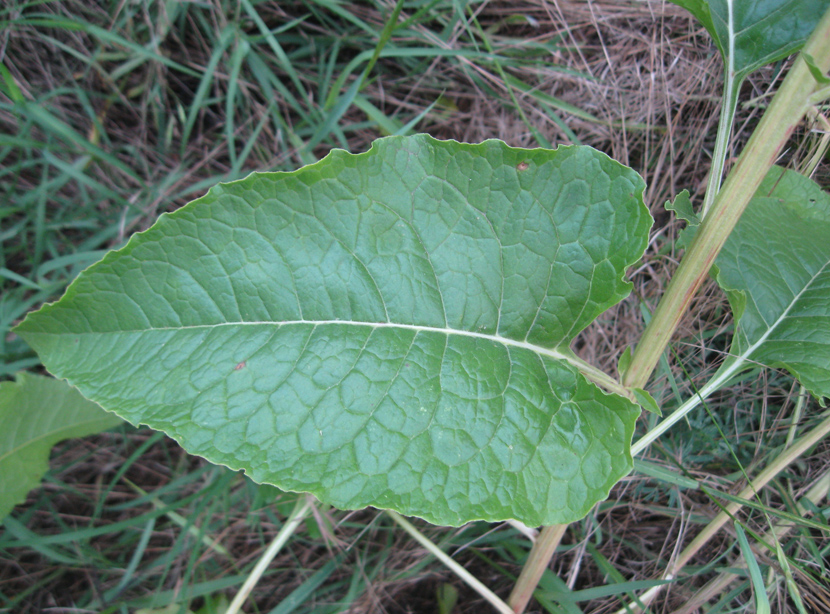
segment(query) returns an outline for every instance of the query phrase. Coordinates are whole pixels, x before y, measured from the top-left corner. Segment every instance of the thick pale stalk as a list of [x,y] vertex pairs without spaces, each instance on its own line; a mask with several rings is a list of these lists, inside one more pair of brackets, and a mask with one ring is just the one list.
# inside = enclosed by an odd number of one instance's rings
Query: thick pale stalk
[[[762,180],[777,158],[808,107],[808,100],[817,88],[817,83],[802,56],[799,56],[775,96],[702,224],[658,306],[637,347],[623,379],[623,384],[630,387],[644,387],[667,344],[696,293],[708,275],[716,257]],[[825,14],[805,46],[804,51],[813,57],[818,67],[825,73],[830,67],[830,9]]]
[[512,608],[513,612],[520,613],[524,611],[531,597],[566,530],[568,525],[552,525],[544,528],[536,541],[524,566],[521,574],[508,600],[508,605]]

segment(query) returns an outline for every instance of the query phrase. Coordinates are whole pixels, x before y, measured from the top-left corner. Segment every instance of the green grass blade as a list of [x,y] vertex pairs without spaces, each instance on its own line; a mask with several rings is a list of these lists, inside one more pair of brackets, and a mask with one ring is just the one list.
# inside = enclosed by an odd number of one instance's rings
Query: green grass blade
[[222,31],[198,86],[188,112],[182,135],[182,155],[184,155],[192,131],[199,113],[205,103],[205,98],[214,79],[216,68],[227,48],[231,43],[236,35],[236,26],[228,25]]
[[736,531],[738,542],[749,572],[755,601],[756,614],[770,614],[770,605],[762,575],[753,551],[749,544],[743,529],[739,522],[735,522],[734,525]]

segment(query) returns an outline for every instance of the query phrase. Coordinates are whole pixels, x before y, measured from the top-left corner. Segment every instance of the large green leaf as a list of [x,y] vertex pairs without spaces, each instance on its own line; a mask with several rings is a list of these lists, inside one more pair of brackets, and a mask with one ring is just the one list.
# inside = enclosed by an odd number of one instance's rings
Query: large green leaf
[[45,377],[20,372],[15,382],[0,382],[0,520],[6,516],[15,505],[24,501],[28,492],[39,485],[43,474],[47,471],[49,456],[52,446],[65,439],[90,435],[116,426],[121,420],[83,397],[65,382]]
[[340,508],[386,507],[442,524],[515,518],[532,525],[568,522],[585,514],[631,467],[629,447],[638,408],[628,399],[604,392],[585,379],[568,345],[578,332],[630,291],[623,272],[643,254],[651,219],[642,201],[643,183],[638,175],[591,148],[563,147],[554,151],[513,149],[496,140],[473,146],[419,136],[382,138],[364,155],[335,151],[320,162],[291,173],[265,173],[213,188],[206,196],[171,214],[81,275],[59,302],[29,316],[16,330],[38,351],[49,371],[76,384],[85,395],[127,419],[166,431],[192,453],[249,473],[254,480],[312,494]]
[[830,396],[830,196],[810,180],[792,171],[774,168],[764,180],[717,259],[717,282],[727,291],[737,322],[731,355],[720,371],[730,374],[753,363],[785,368],[816,396]]

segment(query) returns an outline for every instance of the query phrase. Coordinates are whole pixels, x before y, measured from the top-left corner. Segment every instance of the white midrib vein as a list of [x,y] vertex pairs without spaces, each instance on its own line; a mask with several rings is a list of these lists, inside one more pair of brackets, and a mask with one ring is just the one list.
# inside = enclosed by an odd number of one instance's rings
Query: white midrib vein
[[230,326],[273,326],[282,327],[294,325],[309,325],[313,326],[338,325],[362,327],[369,327],[374,329],[385,328],[401,329],[448,335],[456,335],[485,340],[511,347],[522,348],[553,359],[564,360],[580,368],[582,364],[566,353],[502,336],[458,329],[388,322],[371,322],[336,319],[332,320],[303,320],[273,321],[240,321],[198,325],[187,325],[171,327],[151,327],[133,330],[113,331],[118,333],[162,331],[170,331],[208,329]]
[[804,286],[793,298],[787,307],[759,338],[756,342],[752,344],[749,348],[739,356],[737,362],[741,362],[749,360],[752,353],[760,347],[769,337],[777,327],[782,322],[788,317],[790,312],[804,293],[809,289],[830,264],[830,259],[817,270],[817,271]]
[[[272,321],[239,321],[197,325],[187,325],[168,327],[149,327],[130,330],[108,331],[114,334],[211,329],[234,326],[271,326],[282,327],[294,325],[310,325],[314,327],[328,325],[339,325],[374,328],[392,328],[448,335],[455,335],[484,340],[510,347],[520,348],[551,359],[564,361],[577,369],[582,375],[595,384],[606,390],[630,398],[628,391],[618,382],[601,370],[586,362],[569,352],[563,352],[553,348],[547,348],[502,336],[458,329],[389,322],[372,322],[345,320],[302,320]],[[98,331],[80,334],[107,334]]]

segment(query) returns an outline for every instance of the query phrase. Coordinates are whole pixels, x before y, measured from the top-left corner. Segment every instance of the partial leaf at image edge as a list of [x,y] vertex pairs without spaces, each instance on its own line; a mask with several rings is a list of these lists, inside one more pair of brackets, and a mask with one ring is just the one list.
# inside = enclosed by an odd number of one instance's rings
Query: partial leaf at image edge
[[53,446],[61,440],[95,434],[116,426],[122,422],[116,415],[106,412],[93,402],[89,401],[65,382],[24,372],[19,374],[15,382],[0,382],[0,521],[8,514],[14,506],[25,501],[28,492],[39,485],[48,468],[49,455]]
[[[801,49],[830,5],[830,0],[766,0],[762,2],[738,2],[734,0],[671,0],[676,4],[690,11],[707,30],[718,48],[724,62],[724,81],[718,134],[712,156],[712,167],[701,212],[701,218],[707,214],[719,192],[737,106],[739,92],[745,78],[754,71],[770,63],[780,60]],[[691,231],[687,230],[683,239],[690,240]]]
[[737,324],[730,356],[720,371],[729,370],[759,362],[768,366],[787,369],[816,397],[830,397],[830,314],[827,309],[830,299],[830,196],[811,180],[795,172],[775,167],[765,178],[756,196],[750,203],[716,261],[716,280],[728,294]]
[[740,2],[733,0],[671,0],[676,4],[691,12],[706,29],[718,48],[727,67],[728,80],[738,86],[748,74],[766,65],[789,56],[801,48],[830,4],[827,0],[767,0],[763,2]]
[[555,151],[514,149],[497,140],[471,145],[419,136],[381,138],[364,155],[335,151],[320,162],[291,173],[262,173],[213,188],[206,196],[173,213],[80,275],[60,301],[31,315],[16,329],[38,352],[48,369],[76,385],[85,395],[128,420],[167,432],[189,451],[287,490],[304,491],[340,508],[384,507],[446,525],[515,518],[529,525],[569,522],[583,516],[631,467],[630,442],[639,408],[627,398],[604,392],[586,379],[568,345],[596,316],[629,294],[625,271],[643,255],[651,219],[641,197],[645,186],[637,174],[589,147],[561,147]]

